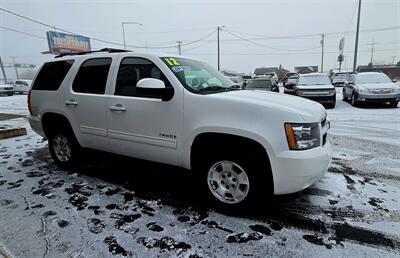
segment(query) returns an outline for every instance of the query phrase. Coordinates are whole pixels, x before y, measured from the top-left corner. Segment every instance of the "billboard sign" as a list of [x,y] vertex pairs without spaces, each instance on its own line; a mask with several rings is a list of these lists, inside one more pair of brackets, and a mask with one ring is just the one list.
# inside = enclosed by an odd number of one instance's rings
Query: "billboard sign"
[[54,54],[67,53],[71,53],[84,52],[91,51],[90,38],[78,35],[67,34],[59,32],[49,31],[45,34],[47,34],[48,43],[49,47],[49,51]]

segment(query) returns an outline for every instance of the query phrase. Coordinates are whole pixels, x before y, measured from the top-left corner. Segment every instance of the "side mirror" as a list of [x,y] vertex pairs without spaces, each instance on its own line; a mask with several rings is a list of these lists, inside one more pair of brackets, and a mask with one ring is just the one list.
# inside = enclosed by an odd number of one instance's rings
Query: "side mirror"
[[163,81],[158,79],[150,78],[145,78],[140,80],[139,80],[136,86],[137,92],[142,94],[146,97],[153,98],[157,98],[162,100],[163,101],[168,101],[172,98],[174,94],[174,90],[173,87],[166,87]]

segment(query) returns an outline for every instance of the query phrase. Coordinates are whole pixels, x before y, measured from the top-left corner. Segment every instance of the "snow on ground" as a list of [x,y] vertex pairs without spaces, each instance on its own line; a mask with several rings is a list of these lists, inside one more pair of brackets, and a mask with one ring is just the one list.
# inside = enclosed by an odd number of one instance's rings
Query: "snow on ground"
[[[87,164],[71,171],[60,170],[52,162],[47,147],[47,142],[32,132],[24,118],[0,121],[0,125],[10,124],[25,125],[29,135],[0,141],[0,255],[2,246],[16,257],[196,257],[260,257],[273,256],[280,257],[303,256],[308,257],[345,256],[354,257],[371,256],[398,257],[400,253],[400,177],[399,173],[400,147],[400,108],[393,109],[380,106],[369,108],[355,108],[341,101],[339,92],[336,109],[327,110],[332,129],[330,137],[334,150],[334,158],[326,176],[301,194],[277,197],[270,203],[260,201],[260,207],[237,214],[227,214],[213,210],[203,200],[200,187],[192,175],[178,169],[97,152],[89,153]],[[0,113],[26,114],[26,96],[0,97]]]

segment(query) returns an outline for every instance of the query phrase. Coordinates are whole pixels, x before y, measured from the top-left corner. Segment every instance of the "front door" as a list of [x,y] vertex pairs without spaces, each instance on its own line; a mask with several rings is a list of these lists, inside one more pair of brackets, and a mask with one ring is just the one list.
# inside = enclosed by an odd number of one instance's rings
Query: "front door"
[[113,92],[110,92],[107,105],[108,129],[108,136],[114,152],[142,159],[160,162],[175,165],[180,165],[178,152],[181,147],[181,136],[183,114],[182,91],[174,87],[175,92],[173,98],[168,101],[163,101],[148,95],[145,96],[136,91],[136,83],[143,78],[153,78],[162,80],[167,87],[173,87],[162,71],[155,63],[148,59],[139,57],[125,57],[121,60],[113,83],[115,86]]

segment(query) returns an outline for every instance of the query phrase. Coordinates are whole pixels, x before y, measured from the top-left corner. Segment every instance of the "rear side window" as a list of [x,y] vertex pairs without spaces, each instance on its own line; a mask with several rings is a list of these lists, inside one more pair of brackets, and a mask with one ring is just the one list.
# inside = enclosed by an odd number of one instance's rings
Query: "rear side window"
[[34,90],[40,90],[57,91],[60,86],[66,75],[74,62],[74,60],[65,60],[63,61],[49,62],[44,64],[39,73],[36,79],[32,88]]
[[96,58],[90,59],[85,61],[81,66],[74,80],[72,88],[73,88],[73,91],[83,93],[104,94],[106,86],[107,79],[110,67],[112,60],[111,58]]

